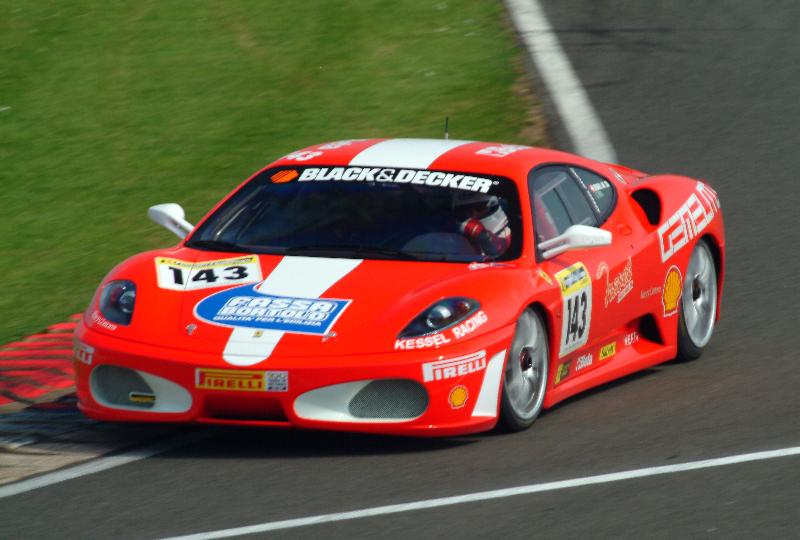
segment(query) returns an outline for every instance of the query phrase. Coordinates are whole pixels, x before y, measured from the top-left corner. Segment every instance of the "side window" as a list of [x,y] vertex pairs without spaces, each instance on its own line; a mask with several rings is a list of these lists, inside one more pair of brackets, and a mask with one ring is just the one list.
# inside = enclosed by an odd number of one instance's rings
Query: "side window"
[[614,209],[616,201],[616,192],[610,181],[588,170],[576,167],[571,167],[570,169],[583,185],[586,190],[590,195],[596,210],[600,223],[604,222]]
[[571,225],[578,224],[594,226],[598,224],[595,212],[582,186],[578,184],[578,179],[564,166],[547,166],[533,171],[529,177],[529,187],[537,242],[552,238],[562,233]]

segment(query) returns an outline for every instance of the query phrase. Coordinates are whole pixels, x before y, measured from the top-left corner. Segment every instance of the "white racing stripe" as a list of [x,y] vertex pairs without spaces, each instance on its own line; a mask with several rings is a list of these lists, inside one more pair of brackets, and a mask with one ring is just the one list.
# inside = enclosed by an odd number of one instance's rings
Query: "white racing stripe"
[[603,126],[585,90],[581,84],[558,40],[538,0],[506,0],[506,4],[519,34],[545,85],[577,153],[600,161],[616,163],[617,159],[615,151]]
[[470,141],[451,140],[407,139],[391,139],[376,144],[367,148],[355,156],[350,163],[351,166],[367,166],[426,169],[437,159],[445,153],[457,147],[469,143]]
[[[317,298],[357,267],[363,261],[359,259],[328,258],[314,257],[297,257],[285,256],[268,277],[255,288],[263,294],[309,298]],[[266,360],[280,341],[285,332],[278,330],[264,330],[260,333],[256,333],[253,328],[234,328],[223,352],[223,358],[227,363],[238,366],[251,366]]]
[[204,540],[226,538],[342,521],[394,514],[524,495],[628,480],[724,466],[742,463],[767,460],[784,457],[800,455],[800,446],[774,450],[744,454],[678,464],[645,468],[613,473],[522,486],[384,506],[277,521],[169,538],[163,540]]

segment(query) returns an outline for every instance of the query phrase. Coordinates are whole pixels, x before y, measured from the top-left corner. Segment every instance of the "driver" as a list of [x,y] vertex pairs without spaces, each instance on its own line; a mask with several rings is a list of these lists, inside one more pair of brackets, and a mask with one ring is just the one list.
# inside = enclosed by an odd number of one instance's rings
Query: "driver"
[[455,214],[460,223],[459,228],[472,245],[484,255],[492,258],[500,256],[508,249],[511,239],[511,233],[507,216],[501,206],[497,196],[478,193],[461,194],[455,202]]

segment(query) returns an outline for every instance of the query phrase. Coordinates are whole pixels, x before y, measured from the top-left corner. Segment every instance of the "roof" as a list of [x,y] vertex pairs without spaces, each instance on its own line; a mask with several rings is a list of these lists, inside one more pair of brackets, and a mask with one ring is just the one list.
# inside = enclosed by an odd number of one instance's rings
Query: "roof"
[[596,162],[558,151],[528,146],[486,142],[440,139],[399,139],[365,139],[336,141],[311,146],[291,153],[275,162],[273,166],[324,165],[385,167],[458,171],[507,176],[511,178],[524,178],[529,170],[539,164],[568,162],[578,164],[582,163],[598,165]]

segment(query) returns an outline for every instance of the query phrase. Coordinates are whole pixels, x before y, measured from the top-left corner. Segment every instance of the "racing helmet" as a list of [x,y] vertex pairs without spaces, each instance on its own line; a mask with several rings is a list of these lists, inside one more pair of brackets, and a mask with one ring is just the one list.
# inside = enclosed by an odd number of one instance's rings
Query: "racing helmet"
[[490,216],[498,211],[502,212],[499,201],[497,196],[478,193],[470,192],[456,195],[453,202],[455,218],[460,221],[464,221],[468,219],[476,219],[481,220]]

